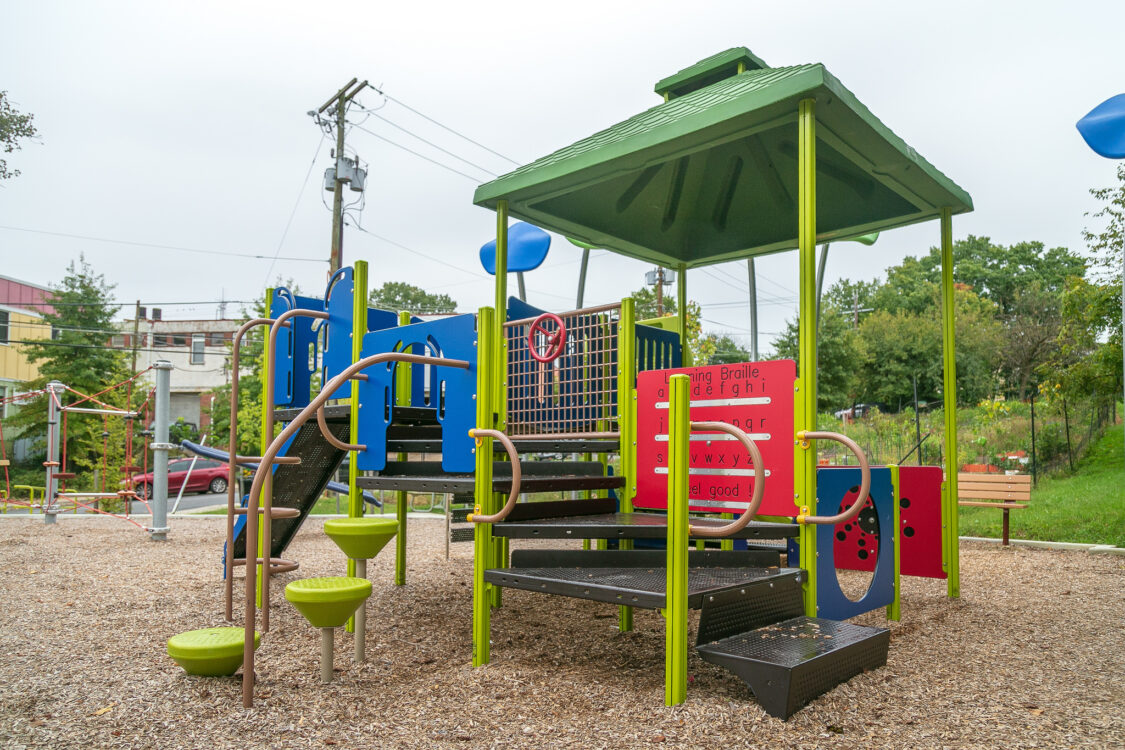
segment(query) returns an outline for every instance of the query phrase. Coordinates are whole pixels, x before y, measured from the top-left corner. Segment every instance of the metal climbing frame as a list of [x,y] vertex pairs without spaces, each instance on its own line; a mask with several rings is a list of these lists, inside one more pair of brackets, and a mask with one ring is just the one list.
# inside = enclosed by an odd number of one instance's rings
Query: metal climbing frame
[[507,348],[507,433],[513,437],[549,435],[583,437],[597,436],[616,437],[618,430],[618,347],[622,306],[618,303],[572,311],[558,315],[565,328],[565,341],[558,357],[550,361],[539,361],[533,357],[533,349],[546,345],[546,334],[532,327],[537,318],[525,318],[504,323]]

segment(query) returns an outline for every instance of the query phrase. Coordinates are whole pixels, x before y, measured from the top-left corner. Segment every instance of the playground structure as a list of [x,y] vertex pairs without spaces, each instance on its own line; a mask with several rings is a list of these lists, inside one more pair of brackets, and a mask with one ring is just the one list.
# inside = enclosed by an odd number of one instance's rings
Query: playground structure
[[[55,524],[64,502],[70,503],[75,514],[80,510],[121,518],[150,533],[152,540],[165,540],[167,531],[167,451],[175,447],[168,443],[170,378],[171,364],[161,359],[149,368],[91,395],[86,395],[58,381],[51,381],[41,390],[19,395],[19,399],[47,397],[47,456],[44,462],[45,478],[43,486],[11,485],[7,473],[6,447],[0,429],[0,461],[5,469],[5,488],[1,494],[5,514],[9,504],[27,508],[28,512],[41,511],[46,524]],[[100,490],[86,491],[69,490],[65,485],[77,475],[67,470],[67,427],[69,414],[100,415],[103,420],[103,439]],[[111,491],[106,487],[110,469],[108,462],[108,421],[111,417],[125,420],[125,465],[118,468],[125,478],[137,472],[148,473],[149,449],[154,452],[152,492],[141,498],[133,489]],[[99,400],[98,396],[120,388],[128,388],[131,403],[134,382],[150,370],[156,370],[156,383],[136,409],[123,409]],[[139,419],[147,420],[155,414],[153,428],[154,442],[142,444],[142,466],[134,465],[134,422]],[[145,527],[130,518],[133,501],[141,501],[152,516],[152,527]],[[102,510],[99,500],[120,499],[126,508],[122,516]],[[27,503],[13,499],[12,489],[27,491]],[[69,403],[63,403],[67,392],[79,398]]]
[[[819,64],[772,69],[742,47],[706,59],[656,84],[665,103],[478,188],[474,202],[497,212],[497,238],[487,261],[495,270],[495,305],[470,314],[429,321],[367,307],[367,264],[360,262],[333,275],[323,298],[299,297],[282,288],[268,291],[270,317],[248,322],[234,338],[232,404],[237,403],[239,343],[248,329],[268,325],[261,457],[238,457],[231,442],[228,463],[259,462],[245,508],[237,507],[228,482],[226,617],[233,621],[233,567],[245,566],[243,701],[253,705],[255,624],[269,631],[270,578],[299,566],[281,556],[329,476],[349,454],[349,517],[363,516],[362,489],[396,492],[395,584],[405,584],[406,492],[471,493],[474,499],[473,665],[489,663],[491,617],[505,587],[617,604],[619,629],[631,630],[634,607],[659,610],[665,615],[665,700],[670,706],[685,700],[689,607],[702,609],[696,648],[702,657],[739,674],[768,712],[783,719],[827,689],[887,660],[888,632],[841,621],[881,606],[898,618],[900,574],[946,579],[949,597],[959,596],[955,472],[933,467],[870,467],[857,445],[840,435],[816,431],[816,242],[842,240],[936,218],[941,228],[946,456],[956,456],[951,216],[972,209],[971,198],[886,128]],[[799,255],[799,360],[694,367],[686,342],[687,270],[795,247]],[[632,300],[554,314],[507,295],[510,215],[593,246],[676,270],[678,318],[638,322]],[[838,440],[855,453],[858,467],[817,467],[816,441]],[[873,570],[871,586],[857,601],[843,595],[835,576],[838,567]],[[596,540],[596,549],[509,549],[513,539]],[[521,494],[580,492],[579,499],[519,502]],[[364,588],[351,558],[344,589]],[[656,540],[666,549],[638,548]]]

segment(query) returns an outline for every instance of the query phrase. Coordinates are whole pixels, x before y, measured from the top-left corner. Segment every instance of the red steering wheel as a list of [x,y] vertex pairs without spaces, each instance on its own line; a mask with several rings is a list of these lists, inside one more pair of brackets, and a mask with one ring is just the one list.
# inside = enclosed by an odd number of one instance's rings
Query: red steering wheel
[[[527,340],[530,353],[535,360],[545,363],[555,360],[562,354],[566,339],[566,330],[563,320],[557,315],[550,313],[544,313],[537,317],[530,326]],[[540,352],[536,343],[537,334],[546,338],[547,348],[545,352]],[[555,324],[556,330],[550,331],[543,324],[549,320]]]

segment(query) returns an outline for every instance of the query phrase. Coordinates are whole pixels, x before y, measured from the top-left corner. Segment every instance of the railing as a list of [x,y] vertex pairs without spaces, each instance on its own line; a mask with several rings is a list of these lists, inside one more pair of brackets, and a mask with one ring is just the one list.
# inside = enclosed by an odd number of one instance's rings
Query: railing
[[617,420],[619,323],[621,315],[621,304],[586,308],[559,314],[566,331],[565,342],[559,355],[550,361],[537,361],[532,355],[532,347],[546,347],[545,334],[531,330],[536,318],[532,317],[509,321],[505,325],[508,357],[507,378],[507,433],[513,437],[543,434],[583,433],[615,427]]

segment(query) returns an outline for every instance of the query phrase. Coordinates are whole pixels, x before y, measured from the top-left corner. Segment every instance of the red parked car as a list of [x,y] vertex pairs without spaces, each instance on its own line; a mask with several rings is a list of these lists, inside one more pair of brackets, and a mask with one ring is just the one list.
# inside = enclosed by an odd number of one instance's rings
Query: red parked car
[[[168,494],[177,494],[187,479],[185,492],[218,493],[226,492],[228,484],[228,464],[219,461],[201,458],[195,459],[195,464],[192,468],[192,458],[170,460],[168,464]],[[132,486],[139,496],[146,498],[151,497],[151,485],[153,481],[153,473],[138,474],[129,478]]]

